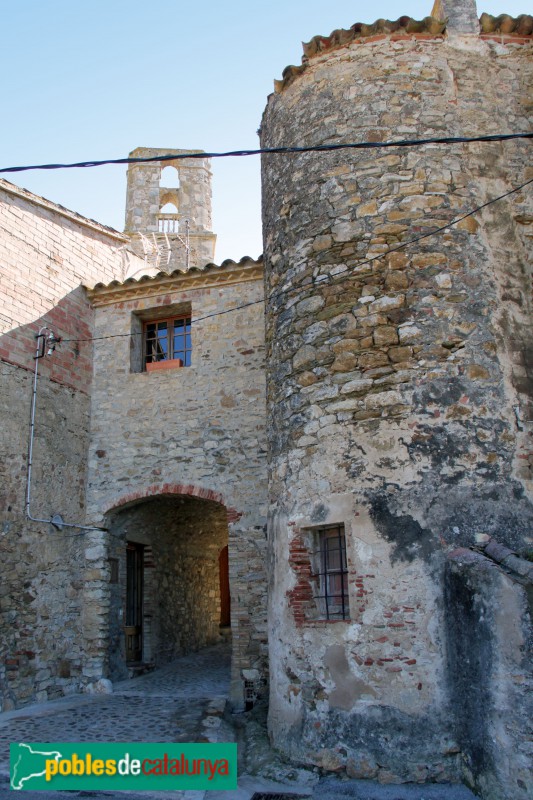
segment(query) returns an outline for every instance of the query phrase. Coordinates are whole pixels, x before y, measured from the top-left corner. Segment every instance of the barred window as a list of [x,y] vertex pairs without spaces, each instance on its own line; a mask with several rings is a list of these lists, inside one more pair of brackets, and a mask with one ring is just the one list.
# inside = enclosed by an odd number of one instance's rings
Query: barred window
[[326,619],[349,619],[348,575],[346,553],[345,531],[343,524],[316,529],[314,531],[316,538],[315,564],[318,568],[316,574],[318,591],[317,600],[320,615]]

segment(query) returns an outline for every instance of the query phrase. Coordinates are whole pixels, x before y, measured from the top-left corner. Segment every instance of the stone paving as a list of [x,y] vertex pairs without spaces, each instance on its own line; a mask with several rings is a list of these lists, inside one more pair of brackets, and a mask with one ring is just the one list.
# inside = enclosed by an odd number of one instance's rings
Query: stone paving
[[[229,690],[230,664],[230,644],[224,643],[181,658],[157,671],[134,679],[115,684],[111,695],[79,695],[0,714],[0,800],[13,800],[14,794],[9,788],[9,742],[130,741],[154,742],[237,741],[239,752],[239,789],[230,792],[224,791],[109,792],[83,791],[69,792],[68,796],[112,800],[249,800],[256,792],[291,795],[309,800],[448,800],[475,800],[474,796],[463,786],[428,785],[381,786],[372,781],[353,781],[321,776],[316,769],[302,769],[286,763],[269,747],[264,709],[258,708],[251,713],[223,717]],[[40,792],[24,791],[23,800],[64,800],[65,792]]]
[[8,744],[12,741],[107,741],[180,742],[209,740],[204,723],[207,717],[222,713],[229,686],[230,645],[222,644],[182,658],[153,673],[115,684],[111,695],[78,695],[0,715],[0,771],[8,769]]
[[[176,742],[215,741],[229,690],[231,644],[223,643],[184,657],[152,673],[114,684],[112,695],[77,695],[0,714],[0,799],[14,796],[8,789],[7,777],[9,773],[9,743],[22,741],[35,742],[109,741]],[[166,792],[164,796],[193,798],[203,795],[196,792]],[[90,793],[95,796],[110,797],[112,793]],[[33,793],[24,792],[26,798]],[[144,800],[148,800],[147,794],[143,793]],[[35,794],[43,798],[43,793]]]

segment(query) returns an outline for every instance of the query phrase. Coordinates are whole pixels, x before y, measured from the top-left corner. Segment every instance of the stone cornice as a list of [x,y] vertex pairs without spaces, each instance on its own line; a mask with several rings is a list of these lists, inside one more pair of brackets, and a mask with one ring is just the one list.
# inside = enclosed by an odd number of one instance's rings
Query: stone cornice
[[170,274],[161,272],[152,277],[144,276],[138,279],[130,278],[122,283],[114,281],[107,285],[97,284],[93,289],[87,289],[88,296],[93,306],[98,307],[142,298],[155,297],[173,292],[181,292],[254,281],[263,281],[263,262],[261,258],[256,261],[245,256],[238,263],[230,260],[224,261],[220,266],[209,264],[202,268],[192,268],[187,271],[176,270]]
[[[201,169],[210,171],[211,165],[211,160],[206,154],[205,158],[199,157],[203,155],[205,151],[201,150],[181,149],[164,149],[158,148],[138,147],[128,154],[128,158],[144,158],[157,159],[158,156],[176,156],[176,159],[169,159],[162,161],[155,160],[151,165],[154,169],[164,168],[168,166],[172,166],[190,169]],[[147,166],[147,163],[128,163],[128,169]],[[196,156],[187,160],[187,155]]]

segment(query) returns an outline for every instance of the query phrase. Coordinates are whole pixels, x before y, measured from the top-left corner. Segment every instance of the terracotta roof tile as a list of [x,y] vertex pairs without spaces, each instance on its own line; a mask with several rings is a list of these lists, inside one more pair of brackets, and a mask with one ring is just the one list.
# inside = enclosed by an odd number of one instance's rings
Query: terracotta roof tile
[[304,54],[301,66],[290,65],[283,70],[282,79],[274,82],[276,92],[280,92],[285,88],[300,74],[305,70],[308,60],[319,54],[345,46],[357,40],[377,36],[384,36],[398,34],[410,35],[423,33],[437,36],[444,32],[446,25],[446,20],[439,20],[430,16],[418,21],[406,15],[400,17],[395,21],[380,19],[371,24],[357,22],[348,29],[336,29],[328,37],[318,35],[302,45]]
[[[440,20],[430,16],[418,21],[409,16],[401,16],[395,21],[380,19],[371,24],[356,23],[346,30],[342,29],[335,30],[328,36],[315,36],[308,42],[303,44],[303,53],[302,64],[298,66],[290,65],[283,70],[282,79],[274,81],[275,92],[279,93],[292,83],[306,68],[310,59],[321,54],[350,44],[355,41],[377,37],[406,35],[439,36],[444,34],[446,30],[447,20]],[[481,34],[510,35],[516,37],[531,37],[533,32],[533,17],[526,14],[514,18],[505,14],[495,17],[485,13],[480,17]]]
[[533,32],[533,16],[524,14],[514,18],[506,14],[495,16],[483,12],[480,18],[481,34],[496,33],[504,35],[511,35],[523,37],[532,36]]
[[303,43],[304,56],[310,58],[321,52],[345,45],[359,38],[364,38],[381,34],[406,33],[428,33],[436,35],[443,33],[447,21],[440,21],[432,17],[427,17],[420,21],[414,19],[408,16],[401,16],[398,20],[394,21],[383,19],[379,19],[372,24],[356,23],[347,30],[341,29],[333,31],[329,37],[316,36],[307,43]]
[[132,286],[136,284],[147,284],[154,283],[162,279],[176,278],[188,275],[199,274],[211,272],[223,272],[238,267],[242,268],[260,266],[263,262],[263,258],[261,255],[258,259],[254,259],[248,256],[244,256],[237,262],[231,259],[226,259],[219,265],[213,263],[209,263],[199,267],[192,267],[188,269],[177,269],[171,272],[167,272],[161,271],[154,275],[142,275],[138,278],[134,277],[130,277],[122,281],[114,280],[107,284],[100,282],[89,289],[90,292],[121,287]]

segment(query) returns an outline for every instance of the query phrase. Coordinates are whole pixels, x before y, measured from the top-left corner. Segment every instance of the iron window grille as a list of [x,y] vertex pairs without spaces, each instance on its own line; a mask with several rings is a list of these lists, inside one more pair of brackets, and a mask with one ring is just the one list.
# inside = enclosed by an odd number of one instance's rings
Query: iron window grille
[[315,564],[318,568],[315,577],[319,593],[315,595],[320,615],[326,619],[349,619],[348,575],[345,534],[343,524],[316,529],[314,532],[317,549],[315,551]]
[[191,316],[181,316],[173,318],[157,320],[144,323],[144,365],[164,361],[174,361],[176,366],[190,366],[192,358]]

